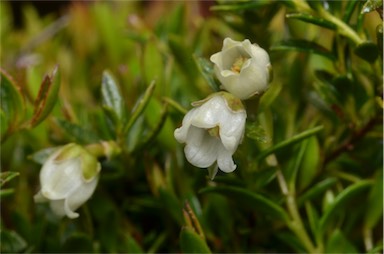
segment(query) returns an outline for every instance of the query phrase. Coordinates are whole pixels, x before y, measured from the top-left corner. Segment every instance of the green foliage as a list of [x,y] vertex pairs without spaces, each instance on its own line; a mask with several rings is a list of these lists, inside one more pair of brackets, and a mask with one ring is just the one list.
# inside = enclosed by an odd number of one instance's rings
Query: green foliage
[[[22,25],[17,29],[12,23],[11,2],[0,1],[1,68],[0,93],[1,171],[0,175],[1,221],[1,252],[152,253],[214,253],[218,252],[249,253],[373,253],[382,252],[383,194],[383,112],[382,1],[371,0],[365,1],[243,1],[201,1],[111,1],[90,3],[72,2],[59,13],[41,16],[31,2],[22,6]],[[233,156],[237,169],[231,173],[220,172],[211,180],[217,169],[213,164],[208,170],[196,168],[185,159],[183,148],[174,138],[174,130],[180,125],[192,102],[200,100],[221,89],[209,56],[221,50],[223,41],[227,36],[235,40],[248,39],[268,51],[273,69],[273,79],[267,91],[256,99],[243,101],[248,115],[243,141]],[[39,171],[46,160],[57,148],[69,143],[79,144],[96,156],[101,164],[100,178],[95,192],[90,199],[77,210],[80,215],[78,219],[57,218],[48,204],[35,204],[32,199],[39,189]]]

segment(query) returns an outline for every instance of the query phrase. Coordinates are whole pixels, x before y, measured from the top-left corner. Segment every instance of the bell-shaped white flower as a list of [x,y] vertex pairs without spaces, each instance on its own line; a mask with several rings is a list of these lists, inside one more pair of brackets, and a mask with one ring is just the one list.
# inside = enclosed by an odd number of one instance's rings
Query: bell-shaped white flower
[[97,185],[101,167],[97,159],[81,146],[76,144],[71,143],[57,149],[53,154],[48,157],[43,166],[40,173],[40,178],[41,190],[34,196],[35,202],[50,202],[50,206],[53,212],[60,217],[67,215],[70,218],[76,218],[80,215],[74,211],[77,209],[91,197]]
[[190,163],[197,167],[204,168],[210,167],[213,163],[217,161],[217,165],[219,169],[227,173],[235,170],[236,166],[233,161],[232,157],[243,137],[246,118],[246,113],[240,100],[227,92],[220,92],[213,95],[204,100],[193,103],[194,108],[187,113],[184,118],[181,127],[175,130],[174,135],[178,142],[186,144],[184,151],[187,159]]
[[212,55],[210,59],[214,64],[215,74],[221,83],[223,88],[237,97],[243,100],[262,93],[267,89],[271,76],[271,72],[272,68],[270,62],[269,56],[267,52],[256,44],[253,44],[247,39],[241,42],[226,38],[223,43],[223,47],[221,51]]

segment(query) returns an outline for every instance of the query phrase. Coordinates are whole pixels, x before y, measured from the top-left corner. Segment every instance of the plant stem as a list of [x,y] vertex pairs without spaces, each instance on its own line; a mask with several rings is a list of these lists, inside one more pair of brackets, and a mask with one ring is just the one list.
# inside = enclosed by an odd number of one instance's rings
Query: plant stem
[[[349,38],[358,45],[362,43],[363,41],[357,33],[349,26],[341,20],[338,18],[334,16],[329,12],[323,8],[319,8],[318,13],[321,17],[330,22],[331,22],[337,26],[337,31],[341,34]],[[292,1],[298,11],[309,13],[309,14],[313,14],[314,12],[309,5],[305,1],[301,0],[294,0]]]
[[341,20],[333,15],[327,11],[323,9],[320,9],[319,12],[320,16],[329,21],[333,23],[337,26],[338,30],[339,33],[349,38],[353,41],[358,45],[362,43],[363,41],[355,31],[349,26]]
[[288,189],[286,181],[280,169],[277,172],[277,178],[282,192],[286,197],[286,202],[289,213],[292,219],[291,224],[290,222],[289,227],[301,241],[304,246],[309,253],[318,253],[322,251],[316,249],[306,231],[299,212],[297,206],[294,192]]

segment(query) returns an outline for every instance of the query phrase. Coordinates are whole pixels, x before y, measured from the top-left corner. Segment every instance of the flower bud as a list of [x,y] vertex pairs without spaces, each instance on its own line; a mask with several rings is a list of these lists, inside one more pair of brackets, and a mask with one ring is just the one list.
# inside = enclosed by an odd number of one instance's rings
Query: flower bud
[[253,96],[260,94],[266,90],[271,77],[270,73],[272,69],[270,62],[268,53],[256,44],[253,44],[247,39],[241,42],[226,38],[223,43],[223,47],[221,51],[211,56],[210,60],[214,63],[215,74],[221,83],[223,88],[237,97],[243,100],[248,99]]
[[65,215],[71,218],[77,218],[80,214],[73,212],[77,209],[91,197],[97,185],[99,174],[101,167],[96,157],[92,155],[81,146],[76,144],[70,143],[56,150],[45,162],[40,173],[40,178],[41,190],[34,196],[35,202],[50,202],[50,206],[53,212],[60,217]]
[[216,93],[204,100],[193,103],[194,108],[187,113],[184,118],[181,127],[175,130],[174,135],[178,142],[186,144],[184,151],[187,159],[190,163],[197,167],[204,168],[210,167],[216,161],[219,168],[223,171],[228,173],[233,171],[237,168],[233,161],[232,157],[243,137],[246,117],[246,113],[240,100],[227,92]]

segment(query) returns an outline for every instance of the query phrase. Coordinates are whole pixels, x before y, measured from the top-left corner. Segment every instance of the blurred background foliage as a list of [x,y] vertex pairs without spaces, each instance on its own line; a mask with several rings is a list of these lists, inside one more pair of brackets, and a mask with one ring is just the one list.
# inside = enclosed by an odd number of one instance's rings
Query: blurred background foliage
[[[20,12],[15,12],[15,3],[0,1],[1,77],[1,252],[8,252],[321,252],[382,252],[383,169],[382,116],[383,105],[382,22],[382,1],[268,1],[246,1],[131,1],[61,2],[54,12],[44,13],[55,4],[18,3]],[[258,100],[247,101],[247,130],[243,142],[234,156],[238,169],[230,174],[219,173],[212,182],[206,170],[193,167],[184,158],[183,145],[177,143],[173,136],[191,102],[201,99],[218,89],[218,82],[213,75],[209,57],[220,50],[225,37],[237,40],[249,39],[269,52],[274,72],[274,78],[268,91]],[[92,198],[79,209],[80,217],[74,220],[56,218],[47,205],[33,203],[33,196],[39,189],[39,166],[44,149],[73,142],[84,145],[95,143],[101,140],[115,140],[122,149],[122,154],[109,160],[101,158],[102,168],[101,179]]]

